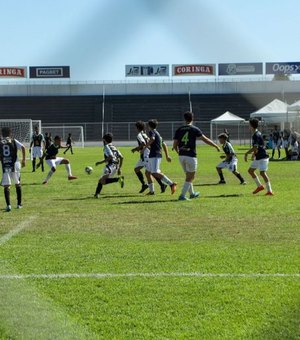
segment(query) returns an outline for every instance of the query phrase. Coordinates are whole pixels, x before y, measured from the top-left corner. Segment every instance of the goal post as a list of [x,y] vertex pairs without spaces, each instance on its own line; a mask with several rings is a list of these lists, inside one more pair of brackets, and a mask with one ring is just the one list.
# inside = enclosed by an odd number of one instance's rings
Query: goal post
[[[12,136],[19,141],[27,146],[29,146],[31,139],[33,131],[34,126],[39,124],[37,124],[33,125],[33,121],[30,119],[0,119],[0,135],[1,133],[1,129],[4,127],[9,127],[12,131]],[[34,121],[37,122],[42,122],[40,121]]]
[[84,133],[83,126],[43,126],[42,124],[42,133],[45,135],[46,132],[51,134],[52,138],[53,138],[57,135],[61,137],[64,142],[66,142],[69,134],[71,133],[72,139],[75,144],[75,146],[84,148]]

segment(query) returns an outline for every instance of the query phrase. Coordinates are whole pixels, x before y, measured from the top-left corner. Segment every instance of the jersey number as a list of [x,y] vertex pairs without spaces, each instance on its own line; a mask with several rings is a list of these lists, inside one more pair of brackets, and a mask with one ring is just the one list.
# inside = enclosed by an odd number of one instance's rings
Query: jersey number
[[9,154],[11,154],[9,145],[3,145],[3,156],[7,157],[11,155]]
[[184,142],[185,146],[189,141],[189,132],[186,132],[182,138],[181,141]]

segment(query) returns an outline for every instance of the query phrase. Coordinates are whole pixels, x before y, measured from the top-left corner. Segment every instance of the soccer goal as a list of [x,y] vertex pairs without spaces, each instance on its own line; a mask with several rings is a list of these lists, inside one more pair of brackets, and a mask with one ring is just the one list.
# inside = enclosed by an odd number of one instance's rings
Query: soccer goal
[[77,147],[84,147],[84,137],[83,126],[42,126],[42,131],[44,135],[47,131],[47,133],[51,133],[52,139],[56,136],[60,136],[64,142],[66,142],[69,134],[71,133],[71,136],[73,141]]
[[27,147],[30,143],[33,132],[35,126],[38,126],[41,132],[41,120],[21,119],[0,119],[0,134],[3,127],[7,127],[11,128],[13,137],[22,143],[27,145]]

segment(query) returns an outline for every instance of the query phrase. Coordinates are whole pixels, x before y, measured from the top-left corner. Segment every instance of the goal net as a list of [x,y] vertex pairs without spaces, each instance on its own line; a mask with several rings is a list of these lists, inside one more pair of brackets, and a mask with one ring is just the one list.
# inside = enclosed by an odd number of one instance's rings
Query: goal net
[[42,126],[42,132],[45,136],[46,131],[49,135],[50,133],[53,139],[55,136],[59,136],[62,138],[63,142],[66,142],[69,134],[71,134],[72,141],[76,144],[73,144],[78,147],[84,147],[84,137],[83,126]]
[[41,120],[21,119],[0,119],[0,135],[1,133],[1,129],[4,127],[9,127],[12,131],[12,133],[13,137],[19,141],[27,146],[29,146],[34,129],[35,126],[38,126],[41,132]]

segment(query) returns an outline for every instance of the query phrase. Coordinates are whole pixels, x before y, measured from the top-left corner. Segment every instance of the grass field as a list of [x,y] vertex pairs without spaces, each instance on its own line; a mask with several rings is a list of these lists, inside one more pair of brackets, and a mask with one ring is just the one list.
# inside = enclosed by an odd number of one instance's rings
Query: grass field
[[[23,209],[15,210],[15,190],[11,190],[14,209],[9,213],[0,211],[0,339],[300,339],[300,281],[299,162],[271,162],[269,172],[275,196],[253,195],[254,184],[246,173],[249,163],[243,162],[244,149],[236,148],[239,154],[239,169],[249,184],[242,187],[233,175],[225,171],[226,185],[214,185],[219,180],[214,166],[220,161],[218,152],[202,144],[199,148],[199,169],[194,188],[201,192],[201,198],[186,202],[179,202],[177,192],[173,197],[169,191],[149,197],[138,193],[140,185],[132,170],[138,156],[131,154],[129,148],[120,148],[125,157],[124,169],[125,185],[123,189],[116,183],[104,187],[100,198],[96,200],[93,195],[102,167],[96,168],[90,176],[84,173],[84,167],[102,158],[102,148],[75,149],[75,155],[69,155],[74,175],[79,177],[78,181],[67,182],[64,166],[60,166],[46,187],[41,184],[45,175],[39,172],[32,174],[29,161],[23,171]],[[167,175],[179,183],[179,192],[183,181],[183,174],[176,157],[172,152],[173,161],[170,165],[163,161],[162,168]],[[5,209],[4,196],[1,205]]]

